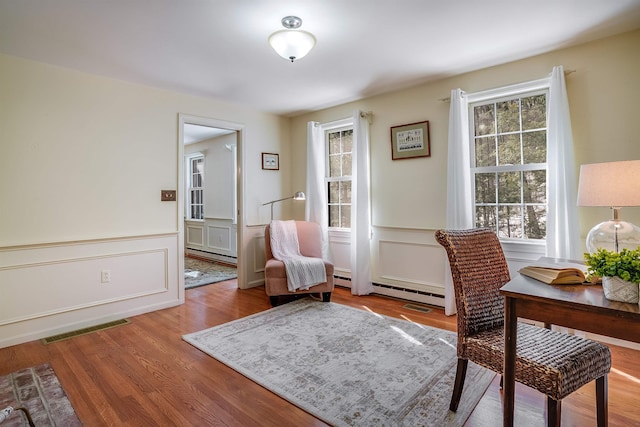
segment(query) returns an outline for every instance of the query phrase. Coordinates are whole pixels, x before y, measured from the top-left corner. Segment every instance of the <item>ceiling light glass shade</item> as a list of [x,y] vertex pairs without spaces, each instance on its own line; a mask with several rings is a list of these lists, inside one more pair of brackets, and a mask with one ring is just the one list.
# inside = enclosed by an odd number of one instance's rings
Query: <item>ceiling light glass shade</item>
[[268,40],[273,49],[282,57],[292,62],[307,55],[311,49],[315,46],[316,40],[314,36],[310,33],[305,31],[292,29],[286,29],[275,32],[271,35]]
[[587,249],[592,254],[599,248],[617,252],[624,248],[631,249],[637,249],[640,245],[640,228],[631,223],[620,220],[620,208],[627,206],[640,206],[640,159],[630,161],[608,162],[582,165],[580,169],[580,177],[578,193],[578,206],[595,206],[610,207],[612,211],[612,219],[598,224],[589,231],[586,241]]

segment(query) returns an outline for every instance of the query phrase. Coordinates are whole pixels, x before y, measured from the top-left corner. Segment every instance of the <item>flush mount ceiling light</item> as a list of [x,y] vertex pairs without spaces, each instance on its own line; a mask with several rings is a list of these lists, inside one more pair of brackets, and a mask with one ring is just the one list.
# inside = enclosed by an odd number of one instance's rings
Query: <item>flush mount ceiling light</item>
[[273,49],[282,57],[292,62],[303,57],[308,54],[310,50],[314,47],[316,40],[312,33],[297,29],[301,26],[302,21],[299,17],[293,16],[286,16],[281,21],[282,25],[287,29],[278,31],[270,35],[268,40]]

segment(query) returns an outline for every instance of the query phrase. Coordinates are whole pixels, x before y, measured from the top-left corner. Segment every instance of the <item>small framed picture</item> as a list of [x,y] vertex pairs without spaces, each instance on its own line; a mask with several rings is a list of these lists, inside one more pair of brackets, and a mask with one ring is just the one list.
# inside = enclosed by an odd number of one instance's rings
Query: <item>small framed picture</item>
[[392,160],[413,158],[420,157],[430,157],[429,125],[429,121],[424,121],[405,125],[391,127],[391,138]]
[[262,156],[262,169],[265,170],[279,170],[279,155],[274,153],[264,153],[263,151]]

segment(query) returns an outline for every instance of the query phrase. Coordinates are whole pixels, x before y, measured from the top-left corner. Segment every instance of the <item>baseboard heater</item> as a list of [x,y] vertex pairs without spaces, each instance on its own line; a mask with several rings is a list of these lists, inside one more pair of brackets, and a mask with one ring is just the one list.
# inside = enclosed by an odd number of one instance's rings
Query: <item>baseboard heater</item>
[[[428,292],[411,289],[393,285],[384,284],[373,282],[374,289],[374,293],[387,296],[391,296],[412,301],[417,301],[427,303],[433,305],[444,307],[444,296]],[[350,282],[352,278],[334,275],[334,278]]]
[[185,253],[191,253],[198,256],[205,258],[223,261],[227,261],[233,263],[237,264],[237,257],[229,255],[208,251],[197,249],[189,248],[185,248]]

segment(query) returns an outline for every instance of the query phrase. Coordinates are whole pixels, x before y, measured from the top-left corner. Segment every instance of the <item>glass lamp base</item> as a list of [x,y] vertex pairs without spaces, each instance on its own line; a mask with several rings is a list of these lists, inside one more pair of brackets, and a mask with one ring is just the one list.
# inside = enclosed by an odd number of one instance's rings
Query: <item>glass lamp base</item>
[[601,248],[611,251],[618,252],[623,249],[637,249],[640,245],[640,228],[628,222],[617,220],[610,220],[601,223],[592,228],[587,235],[586,243],[588,252],[593,253]]

